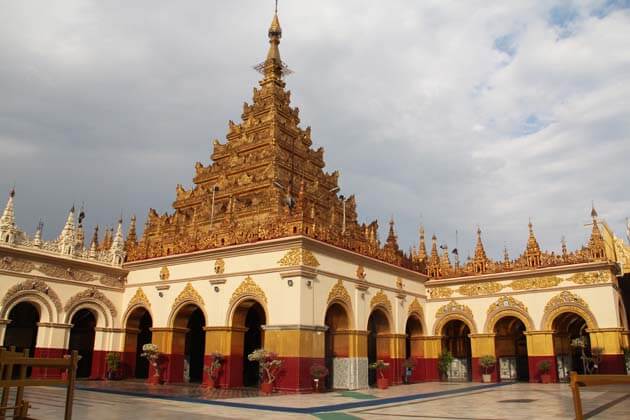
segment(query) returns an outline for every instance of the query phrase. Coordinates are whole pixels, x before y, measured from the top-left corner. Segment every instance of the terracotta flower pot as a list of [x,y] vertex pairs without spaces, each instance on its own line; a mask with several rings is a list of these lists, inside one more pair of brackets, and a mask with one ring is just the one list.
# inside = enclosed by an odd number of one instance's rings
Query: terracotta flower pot
[[380,389],[387,389],[389,385],[389,379],[387,378],[378,378],[377,381],[377,387]]
[[265,382],[260,384],[260,389],[262,393],[267,394],[271,394],[273,391],[273,383],[269,383]]
[[540,374],[541,383],[546,384],[552,383],[551,382],[551,375],[549,374]]
[[161,384],[161,379],[159,375],[152,375],[147,378],[147,383],[151,385],[157,385]]

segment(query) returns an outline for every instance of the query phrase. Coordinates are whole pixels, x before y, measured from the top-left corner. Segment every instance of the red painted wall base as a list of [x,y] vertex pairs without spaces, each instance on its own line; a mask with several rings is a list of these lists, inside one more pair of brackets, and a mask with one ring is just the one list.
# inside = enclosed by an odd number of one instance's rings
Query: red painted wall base
[[557,370],[557,366],[555,356],[528,356],[529,382],[536,383],[541,382],[539,370],[539,364],[543,361],[550,361],[550,369],[549,373],[551,377],[551,382],[558,382]]
[[[32,378],[51,378],[56,379],[61,378],[62,373],[63,373],[61,369],[53,368],[33,368],[31,375]],[[68,352],[64,349],[46,348],[36,348],[34,353],[34,357],[43,358],[59,358],[64,356]]]
[[618,355],[601,355],[602,359],[599,365],[598,373],[603,374],[626,374],[625,365],[624,354],[620,354]]

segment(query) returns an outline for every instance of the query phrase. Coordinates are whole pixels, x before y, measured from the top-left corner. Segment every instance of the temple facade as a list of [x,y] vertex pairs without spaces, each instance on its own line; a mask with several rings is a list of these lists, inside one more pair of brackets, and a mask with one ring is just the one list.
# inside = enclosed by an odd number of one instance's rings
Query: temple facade
[[[548,362],[553,381],[565,380],[569,370],[625,373],[624,350],[629,345],[627,307],[630,301],[630,247],[613,233],[593,208],[591,231],[583,248],[570,252],[563,242],[559,254],[541,251],[531,221],[522,254],[513,259],[506,253],[500,262],[487,257],[479,229],[474,257],[462,262],[443,245],[441,254],[434,235],[428,252],[422,227],[418,246],[407,254],[399,248],[393,219],[384,242],[379,239],[377,222],[360,223],[354,196],[339,195],[338,172],[326,173],[322,148],[312,149],[311,128],[301,129],[298,108],[292,107],[284,78],[290,71],[281,59],[279,49],[282,31],[276,14],[268,33],[270,45],[266,59],[255,68],[263,75],[249,105],[245,102],[240,123],[230,121],[225,143],[215,140],[210,164],[195,163],[192,189],[177,184],[173,212],[161,215],[150,209],[140,238],[133,217],[124,238],[122,220],[99,241],[98,228],[86,247],[82,223],[85,215],[72,209],[57,240],[43,241],[41,224],[31,238],[15,224],[14,191],[10,195],[0,223],[0,341],[40,356],[58,356],[76,348],[82,355],[78,376],[95,379],[105,378],[107,353],[119,353],[123,376],[145,378],[153,374],[146,360],[140,356],[143,344],[155,343],[161,353],[161,379],[168,383],[207,382],[205,370],[217,352],[225,358],[218,384],[224,387],[257,386],[259,367],[246,356],[258,347],[275,352],[284,364],[275,385],[280,390],[302,392],[312,390],[311,366],[322,363],[331,371],[325,386],[336,389],[361,389],[373,384],[376,378],[367,365],[381,359],[390,365],[385,372],[393,385],[403,382],[406,363],[414,366],[409,381],[441,380],[438,358],[448,350],[454,356],[447,373],[448,380],[477,381],[481,379],[480,357],[495,355],[498,364],[490,373],[494,381],[538,381],[540,362]],[[33,376],[47,377],[61,374],[53,371],[32,371]]]

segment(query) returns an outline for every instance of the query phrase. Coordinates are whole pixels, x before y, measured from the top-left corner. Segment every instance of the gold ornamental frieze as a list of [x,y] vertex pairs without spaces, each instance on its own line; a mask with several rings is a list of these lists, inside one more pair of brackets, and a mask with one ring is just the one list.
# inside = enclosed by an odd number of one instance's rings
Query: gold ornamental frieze
[[377,306],[381,306],[387,309],[387,310],[391,315],[392,311],[392,305],[389,299],[382,289],[381,289],[373,296],[370,302],[370,307],[373,308]]
[[356,271],[356,275],[357,279],[362,280],[362,281],[366,279],[366,272],[365,268],[361,265],[358,265]]
[[288,251],[278,262],[279,266],[300,266],[300,265],[312,267],[318,267],[320,264],[316,257],[311,251],[301,248],[296,248]]
[[132,307],[140,305],[148,308],[152,307],[148,298],[141,287],[136,290],[136,291],[134,295],[130,300],[128,304],[128,309],[132,308]]
[[597,328],[597,320],[591,311],[587,302],[582,298],[576,294],[565,290],[549,300],[545,307],[543,317],[541,324],[542,329],[548,330],[552,329],[555,318],[560,314],[568,311],[573,312],[581,316],[586,321],[588,328]]
[[159,275],[160,280],[164,281],[169,279],[170,275],[170,274],[169,270],[167,266],[163,266],[160,270]]
[[495,282],[484,282],[486,283],[469,284],[463,285],[458,288],[458,293],[464,296],[477,296],[491,294],[496,293],[502,290],[504,286],[502,284]]
[[78,305],[83,302],[98,302],[106,306],[109,310],[111,314],[114,319],[117,315],[117,311],[114,304],[100,291],[93,287],[76,294],[71,297],[66,303],[63,310],[67,313],[72,309]]
[[331,289],[328,296],[327,303],[329,303],[335,300],[338,300],[346,304],[350,309],[352,306],[351,298],[346,288],[345,288],[341,279],[339,279],[335,285]]
[[247,296],[254,297],[260,299],[263,303],[267,304],[267,298],[264,292],[256,282],[248,275],[243,282],[239,285],[235,291],[234,291],[230,300],[230,304],[232,304],[243,297]]
[[447,304],[440,307],[436,312],[436,317],[437,319],[441,318],[450,314],[458,313],[463,315],[471,319],[473,318],[473,314],[471,309],[466,305],[458,303],[453,300]]
[[52,277],[83,282],[94,282],[97,278],[91,273],[86,271],[80,270],[74,270],[70,268],[65,268],[61,266],[53,264],[43,263],[38,266],[37,270],[46,275]]
[[214,270],[216,274],[223,274],[225,271],[225,263],[223,259],[222,258],[218,258],[215,262],[214,266]]
[[62,306],[60,298],[57,294],[48,284],[41,280],[28,279],[11,287],[4,296],[1,303],[3,308],[12,299],[18,295],[32,291],[36,291],[47,295],[53,303],[58,313],[62,311]]
[[173,310],[178,307],[185,302],[190,302],[195,303],[203,307],[204,302],[202,297],[192,285],[189,281],[185,287],[180,293],[175,300],[172,306]]
[[5,256],[0,261],[0,269],[23,273],[28,273],[35,269],[35,265],[31,261],[24,259]]
[[569,280],[577,284],[586,285],[604,283],[610,282],[610,275],[605,271],[599,271],[595,272],[578,273],[570,277]]
[[436,287],[434,288],[430,288],[428,289],[430,297],[435,299],[438,298],[447,298],[451,297],[454,292],[453,289],[445,287]]
[[489,314],[506,309],[513,309],[520,310],[524,312],[528,312],[527,307],[520,301],[510,296],[502,296],[495,302],[488,307],[487,313]]
[[404,283],[402,279],[403,278],[397,277],[396,282],[396,287],[401,290],[404,289]]
[[559,285],[563,280],[562,278],[555,276],[543,276],[545,277],[540,277],[520,279],[512,281],[509,285],[513,290],[527,290],[545,288],[555,287]]
[[569,291],[563,291],[558,295],[554,296],[545,306],[545,312],[548,312],[558,307],[567,305],[576,306],[586,309],[590,308],[589,307],[586,301],[577,295]]

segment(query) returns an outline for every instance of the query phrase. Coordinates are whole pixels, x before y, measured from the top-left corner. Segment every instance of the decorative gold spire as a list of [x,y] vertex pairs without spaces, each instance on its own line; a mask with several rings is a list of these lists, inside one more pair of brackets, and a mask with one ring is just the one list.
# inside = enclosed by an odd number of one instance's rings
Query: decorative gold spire
[[443,251],[442,255],[440,259],[440,276],[444,276],[448,275],[451,271],[452,270],[452,266],[450,260],[448,250],[448,246],[445,244],[440,246],[440,247]]
[[594,207],[593,203],[591,212],[592,222],[592,229],[588,244],[588,248],[593,259],[600,260],[606,258],[605,247],[605,243],[602,235],[599,229],[597,220],[598,214]]
[[397,241],[397,236],[395,232],[395,227],[394,229],[395,224],[394,220],[392,216],[389,222],[389,229],[388,236],[386,240],[386,244],[385,247],[391,250],[396,251],[399,249]]
[[417,257],[418,262],[422,263],[426,263],[427,259],[427,256],[425,240],[425,234],[424,227],[421,225],[419,229],[419,245]]
[[15,236],[17,232],[17,228],[15,222],[14,207],[14,203],[15,189],[12,189],[9,194],[9,197],[6,206],[0,219],[0,242],[12,244],[15,242]]
[[291,73],[286,64],[282,62],[279,47],[280,41],[282,37],[282,31],[278,16],[277,9],[272,19],[272,21],[268,31],[269,42],[270,44],[266,59],[265,61],[255,66],[255,69],[265,76],[264,82],[271,81],[280,81],[283,76]]
[[540,248],[533,231],[533,227],[531,219],[528,224],[529,234],[525,254],[528,267],[537,267],[541,265],[541,252]]
[[476,273],[483,273],[487,270],[488,266],[488,259],[482,242],[481,235],[481,230],[478,226],[477,233],[477,240],[473,262],[473,268]]
[[94,259],[98,256],[97,255],[99,247],[99,243],[98,236],[99,227],[97,224],[94,229],[94,231],[91,242],[88,257]]
[[430,277],[439,277],[440,273],[440,259],[437,248],[437,238],[435,234],[433,234],[432,237],[431,254],[427,266],[427,272]]
[[135,245],[137,244],[136,223],[136,217],[137,216],[133,215],[131,217],[127,235],[126,240],[126,246],[127,248],[128,244]]

